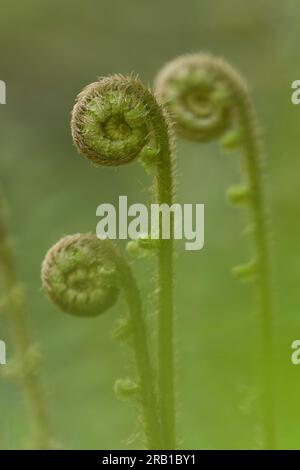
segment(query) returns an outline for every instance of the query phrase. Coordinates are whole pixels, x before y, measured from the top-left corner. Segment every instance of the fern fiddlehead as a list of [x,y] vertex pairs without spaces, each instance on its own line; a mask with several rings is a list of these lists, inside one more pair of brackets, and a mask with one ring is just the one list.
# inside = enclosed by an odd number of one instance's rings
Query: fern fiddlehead
[[27,444],[30,448],[37,449],[50,449],[56,446],[53,436],[51,426],[49,420],[47,407],[45,400],[43,388],[40,381],[39,372],[39,354],[36,346],[32,343],[26,318],[25,309],[25,294],[23,285],[18,280],[15,264],[14,255],[11,242],[7,235],[5,211],[5,204],[0,195],[0,290],[4,293],[3,309],[12,337],[12,341],[15,351],[15,358],[8,364],[4,370],[4,374],[9,378],[14,378],[19,382],[22,389],[27,407],[29,423],[31,428],[31,434]]
[[235,268],[234,272],[239,278],[254,277],[259,307],[260,340],[261,380],[261,409],[263,437],[263,447],[271,449],[275,448],[275,425],[273,405],[272,376],[272,304],[268,232],[266,219],[267,213],[267,206],[264,192],[262,174],[262,152],[255,112],[246,84],[237,72],[223,60],[204,54],[194,54],[177,58],[165,66],[158,75],[156,81],[156,91],[162,103],[166,104],[174,117],[178,134],[185,138],[201,142],[222,138],[222,145],[230,149],[240,148],[244,157],[244,175],[245,183],[241,186],[231,188],[227,194],[233,203],[245,203],[249,209],[252,236],[255,249],[255,260],[244,266]]
[[63,311],[71,315],[84,318],[94,317],[102,314],[116,303],[120,292],[123,290],[128,307],[129,315],[129,329],[137,373],[137,382],[136,391],[138,395],[137,399],[141,408],[147,448],[152,449],[159,448],[160,443],[158,415],[155,390],[153,382],[153,372],[148,347],[148,340],[139,290],[131,270],[125,259],[110,240],[98,240],[94,234],[77,234],[64,237],[48,251],[42,266],[42,283],[45,291],[49,298],[53,302]]
[[[174,198],[173,177],[173,162],[172,141],[169,120],[163,107],[159,106],[152,93],[145,88],[140,81],[132,77],[115,76],[103,78],[85,88],[79,95],[73,110],[71,124],[73,140],[80,153],[86,157],[96,165],[121,165],[135,160],[140,157],[154,167],[156,174],[156,198],[158,204],[167,204],[171,206]],[[162,432],[162,447],[171,449],[176,447],[175,430],[174,356],[173,295],[173,244],[174,220],[171,216],[171,239],[167,240],[160,237],[158,249],[158,270],[159,302],[158,322],[159,364],[159,402]]]
[[52,247],[48,252],[43,264],[42,271],[42,281],[45,291],[52,302],[56,304],[61,310],[74,316],[82,317],[95,317],[106,311],[116,303],[119,293],[118,283],[116,281],[115,265],[109,250],[113,251],[108,243],[97,243],[97,239],[89,235],[85,236],[81,235],[74,235],[65,237]]

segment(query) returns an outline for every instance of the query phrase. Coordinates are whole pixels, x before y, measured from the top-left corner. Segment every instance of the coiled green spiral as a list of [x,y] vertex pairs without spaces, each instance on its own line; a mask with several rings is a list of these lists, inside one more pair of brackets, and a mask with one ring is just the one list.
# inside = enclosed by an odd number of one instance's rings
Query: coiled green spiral
[[151,139],[153,131],[151,120],[152,112],[150,94],[144,87],[139,80],[131,76],[127,77],[119,75],[108,76],[87,86],[78,96],[72,114],[71,127],[73,140],[80,153],[96,165],[103,165],[114,166],[128,163],[139,157],[142,150]]
[[[116,166],[131,162],[139,158],[149,173],[155,172],[155,197],[158,204],[172,205],[175,193],[173,171],[173,136],[170,119],[164,106],[160,105],[153,93],[144,86],[137,78],[130,76],[112,75],[88,86],[78,95],[76,103],[73,109],[71,125],[73,140],[79,152],[96,165]],[[162,447],[167,448],[176,448],[174,366],[173,315],[173,239],[168,240],[160,239],[157,249],[158,308],[159,378],[159,409],[162,416]],[[126,295],[133,313],[137,307],[132,305],[133,295]],[[128,282],[128,268],[122,279],[123,284]],[[128,293],[137,290],[132,284],[126,289]],[[173,233],[174,222],[172,217],[170,224],[170,233]],[[156,441],[157,434],[157,425],[153,433]],[[136,336],[141,343],[141,336],[138,332]]]
[[260,377],[260,399],[262,434],[262,446],[266,449],[276,449],[275,420],[273,398],[272,320],[273,314],[272,281],[270,262],[268,215],[268,206],[264,190],[263,165],[263,156],[259,128],[254,107],[246,83],[239,73],[223,60],[206,54],[194,54],[178,58],[166,65],[158,75],[156,81],[156,90],[161,102],[167,106],[173,115],[179,134],[188,139],[203,142],[215,139],[221,140],[222,146],[228,150],[239,148],[243,156],[243,183],[229,188],[228,197],[233,204],[245,205],[248,209],[250,228],[249,233],[252,237],[254,253],[250,262],[234,268],[233,273],[239,280],[250,280],[255,286],[258,308],[259,351]]
[[44,289],[48,296],[62,311],[78,317],[94,317],[100,315],[114,305],[119,295],[119,281],[114,260],[112,243],[108,240],[100,240],[93,234],[77,234],[64,237],[49,250],[42,265],[42,281]]
[[221,59],[205,54],[198,53],[180,57],[168,63],[159,73],[156,78],[155,87],[158,97],[169,109],[175,121],[178,134],[187,139],[203,142],[217,139],[233,126],[236,115],[235,107],[239,102],[235,99],[236,93],[245,93],[245,85],[233,68]]
[[160,426],[154,381],[154,373],[152,368],[151,357],[148,350],[148,337],[141,300],[140,293],[130,267],[123,256],[109,239],[99,240],[94,234],[78,234],[66,236],[49,250],[42,265],[42,283],[45,291],[50,299],[65,312],[78,317],[94,317],[101,314],[115,304],[122,289],[128,307],[129,317],[126,323],[126,331],[125,336],[133,350],[136,368],[136,381],[129,381],[118,380],[116,388],[117,394],[135,399],[142,412],[142,420],[146,441],[147,448],[152,449],[160,448]]

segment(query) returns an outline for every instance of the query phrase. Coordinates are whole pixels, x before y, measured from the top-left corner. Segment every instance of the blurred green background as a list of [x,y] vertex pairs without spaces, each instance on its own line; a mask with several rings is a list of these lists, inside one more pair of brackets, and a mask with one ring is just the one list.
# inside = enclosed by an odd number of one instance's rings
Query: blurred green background
[[[26,281],[28,290],[28,314],[33,334],[41,345],[44,357],[43,378],[48,390],[48,400],[58,439],[66,449],[115,449],[138,444],[127,440],[137,432],[135,411],[115,398],[112,390],[115,379],[128,374],[126,357],[120,347],[111,340],[110,331],[125,305],[122,301],[105,315],[94,320],[80,321],[62,314],[45,299],[40,286],[40,264],[48,248],[64,234],[94,230],[96,224],[95,209],[102,202],[116,203],[119,195],[127,194],[131,203],[147,201],[150,179],[137,163],[116,169],[103,168],[95,169],[78,155],[72,144],[69,127],[70,113],[75,95],[98,76],[114,73],[136,73],[149,85],[162,64],[180,54],[202,50],[222,56],[238,68],[248,80],[263,129],[267,159],[268,184],[272,208],[276,311],[274,319],[276,387],[276,412],[280,448],[300,448],[299,423],[300,368],[290,364],[291,342],[300,337],[300,302],[298,285],[300,272],[299,171],[299,141],[300,109],[290,103],[290,83],[300,77],[298,48],[300,9],[297,0],[225,0],[162,0],[109,0],[63,1],[2,0],[0,19],[0,78],[7,83],[7,106],[0,106],[0,162],[1,180],[11,209],[10,230],[17,240],[16,251],[20,277]],[[206,245],[201,252],[187,252],[178,244],[176,262],[176,314],[179,412],[178,429],[182,447],[200,449],[257,448],[256,391],[256,320],[251,288],[235,283],[230,274],[230,267],[246,260],[251,252],[247,238],[241,234],[245,225],[244,215],[227,204],[224,195],[228,186],[239,181],[238,156],[223,155],[216,144],[201,146],[180,141],[178,145],[178,202],[206,203]],[[22,448],[26,433],[26,416],[19,391],[15,384],[0,379],[1,448]],[[149,279],[152,267],[139,260],[134,266],[151,314]],[[0,320],[0,338],[7,340],[9,357],[13,354],[4,321]]]

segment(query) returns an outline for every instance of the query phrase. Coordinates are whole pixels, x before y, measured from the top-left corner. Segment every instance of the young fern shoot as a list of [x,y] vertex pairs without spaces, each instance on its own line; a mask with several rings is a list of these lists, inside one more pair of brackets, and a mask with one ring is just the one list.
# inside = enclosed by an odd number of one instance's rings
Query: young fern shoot
[[43,389],[39,376],[39,366],[40,358],[36,345],[32,344],[26,317],[25,306],[25,297],[24,286],[19,281],[17,275],[14,256],[11,241],[7,235],[5,211],[4,202],[0,196],[0,290],[4,296],[2,307],[11,333],[12,341],[15,351],[15,358],[6,367],[3,372],[6,377],[15,379],[19,382],[24,395],[25,403],[28,409],[28,418],[31,430],[31,434],[27,444],[28,448],[39,450],[50,449],[55,447],[55,443],[50,424]]
[[[160,447],[159,425],[152,367],[148,347],[148,340],[139,290],[130,268],[125,259],[110,240],[98,240],[95,234],[77,234],[64,237],[48,251],[42,266],[42,281],[44,289],[51,301],[55,303],[61,310],[71,315],[83,318],[95,317],[105,312],[116,303],[121,289],[124,293],[129,313],[129,321],[127,335],[130,336],[129,343],[133,349],[137,375],[137,383],[134,391],[141,409],[147,449],[155,449]],[[124,383],[124,394],[130,392]],[[122,388],[122,383],[118,382],[118,388]]]
[[272,389],[272,307],[269,243],[267,221],[267,206],[264,192],[262,172],[262,151],[255,111],[246,84],[237,72],[223,60],[203,53],[180,57],[167,64],[158,75],[156,81],[156,91],[162,103],[166,105],[174,118],[178,134],[187,139],[202,142],[210,141],[214,139],[222,139],[222,144],[228,149],[240,148],[244,158],[244,184],[229,189],[228,196],[233,203],[246,204],[249,209],[250,225],[255,253],[254,260],[248,264],[234,269],[236,276],[242,279],[250,278],[254,280],[258,299],[258,313],[260,344],[259,358],[261,363],[261,407],[263,442],[264,448],[271,449],[275,448],[275,428]]
[[[140,158],[147,166],[151,166],[155,170],[156,190],[156,198],[158,203],[172,205],[174,196],[172,139],[169,120],[163,107],[159,106],[153,94],[136,78],[114,75],[100,80],[86,87],[79,95],[72,114],[72,133],[74,142],[80,153],[86,157],[96,165],[118,166]],[[157,252],[158,256],[158,285],[159,299],[158,303],[159,383],[159,403],[162,433],[162,448],[172,449],[176,448],[175,427],[174,358],[173,291],[173,243],[174,221],[172,216],[170,229],[171,239],[159,239]]]

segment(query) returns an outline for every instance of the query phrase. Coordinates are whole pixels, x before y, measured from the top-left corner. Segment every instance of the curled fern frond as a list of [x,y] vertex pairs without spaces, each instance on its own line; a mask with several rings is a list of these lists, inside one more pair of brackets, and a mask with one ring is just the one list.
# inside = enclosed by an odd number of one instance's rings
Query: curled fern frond
[[[154,173],[156,203],[172,206],[174,197],[173,154],[173,137],[170,119],[165,107],[160,105],[153,93],[149,90],[136,78],[132,76],[112,75],[89,85],[79,94],[72,113],[71,128],[74,143],[80,153],[96,165],[117,166],[139,159],[149,174]],[[172,216],[170,223],[171,240],[160,240],[157,251],[158,265],[158,281],[159,298],[158,302],[159,384],[159,405],[161,417],[163,447],[171,449],[176,448],[176,431],[174,370],[173,293],[173,243],[174,221]],[[136,252],[135,246],[131,245],[131,249]]]
[[117,379],[114,386],[114,391],[117,398],[121,401],[134,401],[138,399],[139,393],[139,388],[136,382],[129,378],[124,378],[126,379]]
[[150,355],[148,349],[148,338],[139,290],[131,270],[125,259],[110,240],[99,240],[94,234],[77,234],[64,237],[48,251],[42,266],[42,281],[44,289],[50,299],[65,312],[78,317],[94,317],[102,313],[114,305],[122,289],[128,306],[129,319],[125,326],[124,321],[115,336],[120,339],[128,341],[133,350],[139,387],[138,403],[141,408],[146,439],[148,449],[155,449],[160,447],[160,428],[154,382],[154,375]]
[[[274,412],[272,402],[272,381],[271,377],[272,363],[272,301],[269,246],[267,217],[268,217],[262,170],[262,153],[259,130],[255,112],[246,83],[237,71],[222,59],[206,54],[192,54],[175,59],[164,67],[156,79],[156,90],[161,102],[167,106],[174,117],[178,133],[187,139],[202,142],[218,139],[226,150],[240,149],[244,157],[243,174],[244,181],[241,186],[230,190],[228,195],[232,202],[247,205],[249,209],[251,230],[253,239],[255,266],[255,276],[254,280],[258,299],[260,326],[261,385],[262,418],[264,437],[264,447],[271,449],[275,447],[275,435]],[[235,270],[239,278],[254,274],[254,265],[250,262],[246,267]]]
[[112,254],[113,246],[108,240],[98,240],[96,236],[91,234],[83,235],[77,234],[64,237],[49,250],[44,260],[42,268],[42,280],[44,289],[50,299],[64,311],[74,316],[93,317],[102,314],[116,303],[119,292],[119,280]]
[[[129,76],[115,75],[103,78],[98,81],[87,86],[78,96],[72,114],[71,127],[73,140],[79,152],[90,160],[96,165],[116,166],[128,163],[138,158],[142,154],[156,154],[156,148],[152,152],[151,141],[154,132],[153,119],[153,99],[151,93],[143,86],[139,80]],[[145,144],[149,145],[148,150]]]
[[[219,65],[210,55],[200,54],[194,54],[180,57],[172,61],[165,66],[157,76],[155,86],[158,95],[161,101],[167,105],[175,120],[177,132],[183,137],[189,139],[204,142],[220,137],[230,127],[233,114],[231,96],[230,90],[219,72]],[[222,69],[224,64],[221,64]]]

